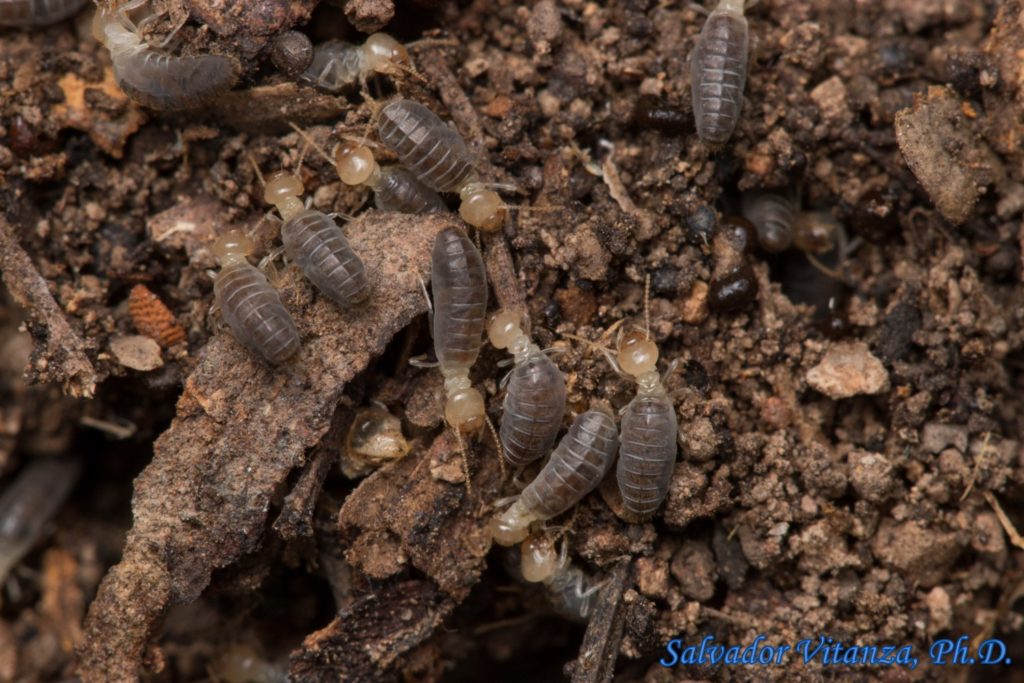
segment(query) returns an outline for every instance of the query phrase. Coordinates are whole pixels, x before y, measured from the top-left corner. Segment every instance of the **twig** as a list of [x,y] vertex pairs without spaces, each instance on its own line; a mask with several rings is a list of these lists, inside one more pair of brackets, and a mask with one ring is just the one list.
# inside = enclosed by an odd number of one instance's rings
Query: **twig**
[[46,281],[38,272],[27,253],[23,250],[6,219],[0,216],[0,268],[3,280],[16,303],[24,309],[34,324],[45,328],[45,334],[32,330],[34,342],[44,344],[40,354],[37,347],[34,380],[39,382],[62,381],[65,393],[77,398],[91,398],[94,394],[97,377],[95,370],[85,353],[86,343],[72,328],[65,317],[63,311],[51,295]]

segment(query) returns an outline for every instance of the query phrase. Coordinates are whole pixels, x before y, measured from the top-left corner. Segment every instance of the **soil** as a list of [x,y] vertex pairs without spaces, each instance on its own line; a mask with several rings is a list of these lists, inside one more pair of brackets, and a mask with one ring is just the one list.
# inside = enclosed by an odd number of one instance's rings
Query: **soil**
[[[117,88],[108,54],[87,30],[91,11],[54,27],[0,34],[0,266],[7,293],[0,309],[0,470],[5,486],[35,457],[71,456],[85,465],[73,495],[7,581],[0,610],[0,680],[372,680],[438,681],[909,680],[1021,679],[1020,666],[964,667],[807,666],[769,667],[660,667],[668,640],[792,644],[822,634],[845,643],[911,645],[922,660],[936,638],[1003,639],[1012,660],[1024,660],[1024,544],[1013,525],[1024,527],[1024,121],[1023,2],[763,0],[748,11],[752,53],[742,119],[726,147],[709,150],[692,131],[688,59],[705,17],[688,2],[541,0],[529,6],[509,1],[373,0],[153,1],[162,17],[144,29],[154,43],[188,15],[170,51],[231,55],[243,74],[234,89],[201,111],[160,114],[135,105]],[[574,624],[557,615],[541,589],[517,581],[513,554],[492,546],[484,528],[499,500],[518,491],[487,434],[461,447],[442,423],[443,388],[437,370],[408,364],[431,347],[420,278],[429,279],[429,249],[437,230],[460,223],[456,215],[404,216],[376,212],[366,191],[349,189],[288,124],[296,123],[326,151],[343,135],[362,135],[377,101],[398,90],[450,120],[469,142],[485,180],[515,185],[505,230],[482,237],[495,307],[525,309],[537,344],[558,349],[572,413],[601,399],[620,409],[636,393],[583,338],[611,345],[616,324],[649,325],[680,421],[680,455],[666,503],[651,522],[626,522],[613,477],[552,526],[563,527],[571,561],[603,584],[589,623]],[[278,241],[256,172],[300,167],[313,207],[354,217],[344,228],[366,264],[375,295],[365,308],[341,312],[287,264],[271,272],[304,340],[298,360],[270,368],[234,341],[212,308],[211,241],[230,227],[252,232],[264,257]],[[409,45],[419,77],[372,79],[367,93],[327,94],[275,72],[270,61],[274,38],[294,27],[318,41],[384,29]],[[842,256],[818,269],[798,250],[775,255],[737,243],[734,219],[742,192],[792,189],[805,209],[830,211],[847,233]],[[377,401],[401,418],[409,454],[353,481],[337,465],[356,411]],[[504,353],[486,345],[472,375],[499,422]]]

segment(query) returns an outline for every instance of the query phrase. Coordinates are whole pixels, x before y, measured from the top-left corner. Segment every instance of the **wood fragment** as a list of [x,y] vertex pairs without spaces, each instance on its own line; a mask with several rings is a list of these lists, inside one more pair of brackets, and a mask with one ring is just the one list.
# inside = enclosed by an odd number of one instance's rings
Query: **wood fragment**
[[51,294],[47,282],[40,274],[18,241],[9,222],[0,216],[0,273],[5,284],[17,304],[24,309],[30,320],[29,330],[33,337],[34,345],[29,374],[30,380],[37,383],[57,381],[62,383],[65,393],[77,398],[90,398],[94,395],[97,378],[96,372],[86,353],[86,343],[68,322],[63,311]]
[[631,568],[631,561],[625,560],[618,563],[609,573],[608,582],[602,590],[584,636],[577,659],[572,665],[571,683],[609,683],[613,677],[624,629],[625,607],[622,600]]
[[294,269],[286,270],[278,284],[303,336],[304,347],[296,361],[282,368],[271,368],[245,350],[228,334],[217,334],[199,353],[196,367],[186,381],[173,423],[155,443],[152,462],[136,480],[133,499],[134,525],[128,535],[122,561],[106,575],[85,621],[85,641],[79,650],[79,674],[84,681],[138,680],[145,662],[160,662],[159,652],[149,642],[170,605],[194,601],[209,583],[213,571],[230,565],[260,547],[272,496],[295,468],[303,465],[307,450],[321,440],[348,382],[384,349],[393,336],[426,310],[417,275],[427,272],[435,233],[454,224],[448,215],[414,216],[370,212],[349,224],[352,246],[364,259],[374,293],[370,303],[360,310],[344,311],[314,295],[311,285]]

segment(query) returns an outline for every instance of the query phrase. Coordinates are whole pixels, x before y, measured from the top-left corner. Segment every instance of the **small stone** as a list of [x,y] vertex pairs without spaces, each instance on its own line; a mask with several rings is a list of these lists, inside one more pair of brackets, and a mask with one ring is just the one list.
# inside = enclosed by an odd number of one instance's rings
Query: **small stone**
[[145,372],[157,369],[163,365],[161,353],[161,348],[158,343],[151,338],[139,335],[133,335],[113,338],[110,343],[110,350],[121,365],[131,369]]
[[806,379],[811,387],[833,399],[840,399],[865,394],[877,394],[888,390],[890,386],[889,375],[882,362],[871,353],[867,345],[862,342],[847,342],[833,345],[819,364],[808,371]]
[[950,629],[952,625],[952,606],[950,596],[946,590],[940,586],[936,586],[928,594],[924,600],[928,608],[930,620],[928,626],[928,631],[931,636],[943,631]]
[[897,485],[892,464],[882,454],[858,450],[850,452],[848,459],[850,466],[850,479],[853,486],[861,498],[873,503],[881,502],[890,497],[895,490]]
[[916,521],[897,523],[891,520],[884,521],[875,536],[872,550],[877,559],[890,565],[907,578],[911,578],[924,587],[935,586],[945,575],[947,570],[960,554],[961,546],[955,534],[931,529]]
[[924,450],[933,454],[938,454],[951,445],[962,453],[967,450],[969,436],[967,426],[935,423],[929,423],[924,426],[921,439],[921,444]]
[[708,316],[709,312],[707,300],[709,288],[707,284],[701,280],[696,280],[693,284],[687,297],[679,302],[679,311],[682,322],[692,325],[697,325],[703,322]]
[[817,86],[810,92],[810,96],[820,110],[823,121],[831,127],[840,127],[848,125],[852,120],[852,113],[848,105],[847,91],[842,79],[838,76],[833,76]]
[[680,585],[682,593],[689,598],[700,601],[710,600],[714,595],[717,576],[713,554],[707,544],[699,541],[686,541],[673,557],[670,566],[670,571],[672,575]]

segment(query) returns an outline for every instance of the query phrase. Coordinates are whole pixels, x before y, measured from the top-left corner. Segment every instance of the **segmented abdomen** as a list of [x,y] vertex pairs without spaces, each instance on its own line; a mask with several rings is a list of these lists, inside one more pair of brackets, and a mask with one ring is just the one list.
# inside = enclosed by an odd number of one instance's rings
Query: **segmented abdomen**
[[721,12],[716,10],[710,14],[699,37],[691,59],[692,101],[698,135],[706,142],[717,145],[727,142],[737,123],[742,103],[747,72],[748,38],[747,20],[741,15],[731,12]]
[[503,416],[500,429],[500,438],[507,461],[515,467],[522,467],[548,454],[554,445],[564,415],[566,395],[564,375],[546,355],[538,351],[530,354],[522,363],[517,362],[512,371],[503,406]]
[[237,80],[236,64],[230,59],[219,55],[206,55],[187,57],[176,57],[149,49],[143,49],[137,52],[113,58],[118,84],[131,99],[145,106],[159,110],[172,110],[196,108],[207,103],[213,98],[231,88]]
[[329,92],[339,92],[356,84],[364,67],[361,47],[336,39],[332,39],[315,46],[312,61],[306,71],[302,74],[302,78]]
[[478,249],[460,229],[447,228],[438,233],[432,251],[432,271],[431,275],[434,306],[433,333],[436,356],[442,368],[470,368],[475,362],[479,353],[485,324],[487,285],[484,261]]
[[625,509],[636,517],[647,518],[656,511],[666,496],[676,460],[678,425],[674,407],[669,399],[662,395],[639,395],[628,404],[621,418],[620,437],[621,443],[617,468],[617,478]]
[[0,0],[0,26],[21,27],[25,28],[46,26],[74,16],[89,0]]
[[297,330],[278,293],[263,274],[249,263],[225,266],[217,275],[214,285],[215,299],[224,319],[232,330],[237,340],[272,363],[281,363],[292,357],[300,349],[300,340]]
[[0,496],[0,583],[4,582],[10,569],[19,563],[63,504],[80,473],[79,461],[65,458],[49,458],[37,457],[32,459]]
[[520,498],[521,504],[540,520],[549,519],[566,511],[599,485],[614,461],[619,444],[615,421],[610,414],[597,410],[590,410],[577,417],[539,474],[523,491]]
[[361,303],[369,297],[370,291],[363,263],[353,251],[339,226],[327,215],[315,210],[305,210],[284,223],[281,229],[281,237],[287,254],[299,267],[310,281],[324,294],[344,308]]
[[791,198],[784,195],[767,192],[747,192],[742,196],[742,212],[756,227],[760,244],[769,252],[780,252],[789,248],[793,242],[793,228],[796,216],[796,208]]
[[383,144],[397,154],[402,164],[429,187],[442,192],[456,191],[476,175],[471,156],[462,137],[425,106],[409,100],[395,100],[381,110],[377,125],[378,137]]
[[447,208],[439,194],[416,178],[411,172],[401,166],[386,166],[380,168],[379,181],[374,187],[376,207],[380,210],[412,214],[420,214],[446,211]]

